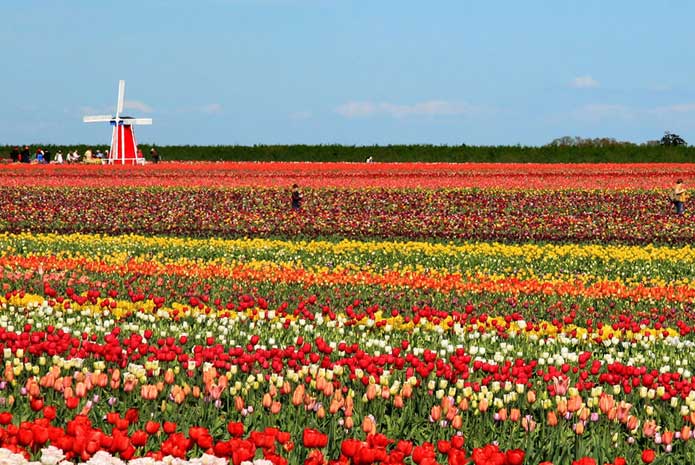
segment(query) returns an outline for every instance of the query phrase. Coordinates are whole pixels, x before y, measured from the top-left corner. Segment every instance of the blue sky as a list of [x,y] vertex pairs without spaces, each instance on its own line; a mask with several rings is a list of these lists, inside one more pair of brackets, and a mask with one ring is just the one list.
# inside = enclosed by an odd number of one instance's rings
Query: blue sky
[[0,144],[49,143],[108,143],[110,133],[106,124],[82,124],[82,115],[114,112],[119,78],[126,80],[126,109],[131,116],[154,118],[154,124],[137,129],[138,141],[164,145],[187,144],[409,144],[542,145],[559,136],[610,137],[639,143],[658,138],[668,129],[695,144],[695,1],[603,0],[568,1],[556,0],[431,0],[146,0],[125,2],[84,0],[2,1],[0,8],[3,70],[0,75]]

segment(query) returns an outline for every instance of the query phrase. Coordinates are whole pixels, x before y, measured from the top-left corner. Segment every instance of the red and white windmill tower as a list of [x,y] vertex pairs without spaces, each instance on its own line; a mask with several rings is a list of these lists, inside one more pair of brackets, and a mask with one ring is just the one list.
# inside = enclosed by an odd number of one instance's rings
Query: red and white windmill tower
[[141,154],[139,154],[133,128],[134,125],[152,125],[152,118],[135,118],[121,115],[124,109],[125,87],[125,81],[120,79],[119,83],[117,107],[115,116],[104,115],[92,116],[85,116],[82,121],[86,123],[99,122],[108,122],[113,126],[111,144],[108,159],[108,164],[143,164],[145,160]]

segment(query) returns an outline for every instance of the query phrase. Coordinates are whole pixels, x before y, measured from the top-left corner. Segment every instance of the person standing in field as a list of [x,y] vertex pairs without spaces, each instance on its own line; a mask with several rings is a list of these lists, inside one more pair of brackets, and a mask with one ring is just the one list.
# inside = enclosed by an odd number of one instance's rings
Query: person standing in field
[[18,162],[20,159],[20,151],[18,146],[14,146],[11,151],[11,158],[12,162]]
[[150,155],[153,163],[158,163],[160,159],[159,154],[155,147],[152,147],[150,150]]
[[30,163],[30,159],[31,155],[30,154],[30,150],[28,145],[26,145],[20,154],[21,156],[20,162],[25,163]]
[[300,193],[297,183],[292,186],[291,201],[292,210],[297,210],[301,209],[302,197],[301,191]]
[[676,209],[676,214],[681,216],[684,212],[684,204],[686,200],[686,190],[683,185],[683,179],[678,179],[672,191],[671,196],[671,200],[674,205]]

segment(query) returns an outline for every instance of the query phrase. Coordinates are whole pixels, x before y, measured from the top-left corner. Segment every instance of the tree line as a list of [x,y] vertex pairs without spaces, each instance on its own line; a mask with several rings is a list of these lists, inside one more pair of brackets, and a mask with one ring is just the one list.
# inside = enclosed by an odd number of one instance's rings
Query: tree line
[[[198,146],[192,145],[156,146],[163,161],[185,160],[190,161],[258,161],[363,162],[370,158],[375,162],[437,162],[558,163],[626,163],[655,162],[687,163],[695,162],[695,147],[681,145],[612,143],[603,140],[589,144],[584,141],[578,143],[575,139],[574,143],[553,143],[543,146],[393,145],[356,146],[336,145],[260,145],[246,146],[236,145]],[[34,144],[32,148],[40,147],[50,149],[54,154],[58,151],[77,150],[81,154],[89,148],[107,150],[108,146]],[[12,146],[0,146],[0,158],[9,159]],[[140,144],[140,147],[147,156],[152,145]]]

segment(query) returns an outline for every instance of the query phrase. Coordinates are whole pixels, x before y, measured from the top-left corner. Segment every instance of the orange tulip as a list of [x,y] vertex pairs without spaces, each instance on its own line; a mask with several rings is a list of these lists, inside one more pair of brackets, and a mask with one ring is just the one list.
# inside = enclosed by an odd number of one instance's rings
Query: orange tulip
[[639,425],[639,419],[635,416],[629,414],[626,420],[626,425],[628,430],[631,431],[635,430]]
[[506,408],[501,408],[497,413],[499,420],[504,421],[506,421],[508,416],[508,413]]
[[243,398],[240,396],[236,396],[234,400],[235,402],[235,409],[239,412],[240,412],[244,409],[245,405]]
[[459,430],[461,429],[462,425],[462,418],[460,415],[456,415],[452,420],[451,425],[454,429]]
[[10,382],[14,380],[14,375],[13,368],[11,364],[7,363],[5,366],[4,375],[4,380]]
[[581,422],[577,422],[574,426],[575,433],[578,435],[582,435],[584,431],[585,427],[584,428],[584,423],[580,421]]
[[654,436],[656,429],[657,425],[655,420],[646,420],[643,425],[643,435],[649,437]]
[[352,429],[354,425],[354,422],[352,417],[346,417],[344,423],[344,427],[349,430],[350,429]]
[[437,405],[431,408],[430,416],[435,423],[441,419],[441,407]]
[[367,416],[362,421],[362,431],[363,431],[368,434],[376,434],[376,422],[375,424],[371,417]]
[[529,390],[531,391],[527,391],[527,396],[526,394],[527,400],[527,402],[531,404],[535,403],[537,398],[536,395],[535,391]]
[[547,416],[547,424],[550,426],[557,426],[558,422],[558,419],[554,411],[548,411]]
[[624,401],[619,401],[618,406],[617,418],[620,422],[624,423],[626,420],[630,409],[631,409],[632,405]]
[[295,389],[292,396],[292,405],[297,406],[301,405],[304,401],[304,395],[305,391],[304,387],[301,383]]
[[692,436],[692,431],[690,426],[686,425],[684,425],[681,430],[680,433],[681,439],[685,441],[689,440]]
[[278,401],[273,401],[270,408],[271,413],[276,414],[278,414],[281,410],[282,404]]
[[184,390],[179,386],[174,386],[172,389],[172,395],[173,399],[176,404],[182,404],[185,400],[186,395]]
[[602,393],[599,400],[599,407],[602,413],[606,414],[608,413],[610,409],[612,409],[615,404],[615,402],[612,396],[605,394],[607,393]]
[[479,402],[478,407],[479,411],[484,412],[486,412],[489,406],[489,404],[487,398],[482,398]]
[[41,393],[39,384],[37,383],[35,379],[31,378],[32,379],[27,380],[27,390],[30,397],[36,398],[40,397]]
[[672,443],[674,438],[674,432],[672,431],[664,431],[661,437],[662,437],[662,443],[668,445]]
[[521,423],[522,427],[525,431],[530,432],[534,431],[536,427],[536,423],[531,416],[526,416],[521,419]]
[[521,416],[521,413],[519,409],[517,408],[512,408],[510,412],[510,414],[509,419],[514,422],[518,422]]
[[571,397],[570,398],[567,402],[567,411],[571,412],[575,412],[579,410],[581,408],[582,404],[582,400],[581,396],[577,395]]
[[320,391],[323,391],[324,387],[325,387],[326,381],[324,377],[323,376],[319,376],[316,380],[316,389]]
[[376,385],[374,384],[369,384],[366,391],[366,396],[369,401],[373,400],[376,396]]
[[265,393],[262,399],[262,404],[264,408],[270,408],[272,404],[272,398],[270,394],[269,393]]
[[557,402],[557,410],[559,415],[562,416],[568,411],[568,406],[567,399],[563,398],[559,398]]
[[87,392],[85,383],[83,381],[80,381],[76,384],[75,389],[76,397],[83,398],[86,396],[86,392]]
[[405,399],[410,398],[412,395],[413,389],[411,384],[408,383],[403,386],[401,394]]
[[381,398],[384,399],[389,399],[390,397],[390,391],[388,387],[386,386],[382,386],[381,393]]
[[458,413],[458,408],[454,407],[452,407],[447,410],[445,417],[447,420],[448,421],[452,421],[452,420]]
[[404,407],[404,401],[402,396],[400,395],[396,395],[393,400],[394,406],[395,408],[399,408],[399,409]]
[[100,373],[97,377],[96,381],[95,382],[97,386],[102,387],[102,388],[107,386],[108,382],[108,376],[104,373]]

